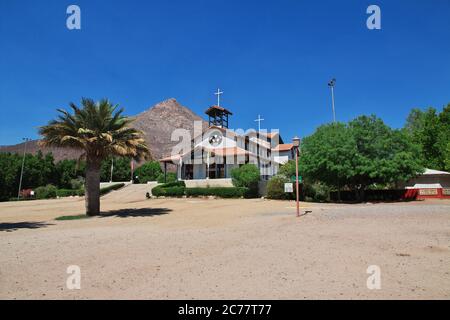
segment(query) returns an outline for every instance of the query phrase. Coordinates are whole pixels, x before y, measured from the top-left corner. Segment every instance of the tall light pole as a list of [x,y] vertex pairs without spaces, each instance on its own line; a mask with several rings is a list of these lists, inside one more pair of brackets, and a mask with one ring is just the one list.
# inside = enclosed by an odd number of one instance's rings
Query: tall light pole
[[295,152],[295,156],[296,172],[296,203],[297,217],[301,216],[300,215],[299,204],[299,183],[298,164],[298,151],[300,143],[300,138],[299,138],[296,136],[295,136],[292,141],[293,141],[293,144]]
[[31,140],[32,139],[26,138],[21,139],[24,141],[25,141],[24,148],[22,163],[21,170],[20,180],[19,184],[18,195],[17,199],[19,200],[20,199],[20,195],[22,184],[23,175],[25,159],[27,146],[27,142]]
[[331,89],[332,100],[332,104],[333,120],[334,124],[336,121],[335,109],[334,96],[334,88],[336,81],[336,79],[334,78],[329,81],[328,85]]

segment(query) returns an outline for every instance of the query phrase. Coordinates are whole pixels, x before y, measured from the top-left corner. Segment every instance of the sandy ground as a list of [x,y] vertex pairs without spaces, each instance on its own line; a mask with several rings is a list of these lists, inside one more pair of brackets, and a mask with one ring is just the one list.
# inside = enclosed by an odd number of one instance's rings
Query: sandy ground
[[[302,203],[302,208],[313,211],[299,218],[295,218],[295,203],[269,200],[159,199],[144,200],[144,186],[131,186],[102,198],[102,209],[110,216],[70,221],[55,221],[55,216],[83,214],[84,200],[79,198],[7,203],[0,203],[0,299],[90,299],[94,298],[139,299],[336,299],[409,299],[450,299],[450,201],[431,201],[408,203],[348,205]],[[66,286],[68,265],[78,265],[81,269],[81,290],[69,290]],[[369,276],[366,272],[369,265],[378,265],[381,271],[381,290],[368,290],[366,283]]]

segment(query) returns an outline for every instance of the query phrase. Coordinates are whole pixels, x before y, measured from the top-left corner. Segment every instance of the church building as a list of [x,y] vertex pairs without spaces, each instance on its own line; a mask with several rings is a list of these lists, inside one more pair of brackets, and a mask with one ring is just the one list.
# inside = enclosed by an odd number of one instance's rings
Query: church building
[[182,152],[171,155],[159,160],[164,164],[165,173],[169,163],[176,165],[178,179],[187,181],[194,180],[204,180],[221,179],[223,183],[217,185],[231,185],[231,170],[244,164],[251,163],[255,164],[260,170],[261,180],[267,180],[278,172],[279,165],[284,164],[295,156],[293,144],[284,142],[278,131],[267,132],[266,130],[229,130],[229,122],[232,112],[220,106],[218,100],[218,104],[210,107],[205,112],[208,117],[208,127],[192,139],[187,149]]

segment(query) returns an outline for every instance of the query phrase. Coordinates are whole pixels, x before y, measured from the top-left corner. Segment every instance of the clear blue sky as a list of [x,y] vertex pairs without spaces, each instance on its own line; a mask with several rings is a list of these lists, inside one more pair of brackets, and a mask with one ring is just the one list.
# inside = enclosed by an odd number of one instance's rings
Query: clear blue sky
[[[229,126],[236,128],[255,127],[254,120],[259,113],[264,117],[263,128],[279,128],[286,141],[296,134],[302,136],[312,133],[316,127],[332,120],[328,79],[336,77],[336,107],[338,120],[347,121],[361,114],[376,114],[392,127],[402,127],[410,108],[433,106],[440,109],[450,101],[450,0],[341,1],[255,0],[156,1],[130,0],[126,1],[74,0],[70,1],[0,0],[0,13],[0,145],[20,142],[22,137],[38,138],[36,128],[55,116],[57,107],[66,107],[70,101],[78,103],[81,97],[108,98],[126,108],[126,114],[134,115],[171,96],[201,115],[207,107],[215,103],[214,91],[219,87],[225,92],[221,103],[234,113]],[[70,31],[66,27],[66,9],[72,3],[81,7],[82,29]],[[366,7],[374,3],[381,7],[381,30],[367,30],[366,25]]]

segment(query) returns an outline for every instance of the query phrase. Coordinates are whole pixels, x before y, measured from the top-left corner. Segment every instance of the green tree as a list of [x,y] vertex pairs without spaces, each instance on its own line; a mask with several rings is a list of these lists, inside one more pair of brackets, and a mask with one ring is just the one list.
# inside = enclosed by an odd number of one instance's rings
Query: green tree
[[139,183],[146,183],[149,181],[155,181],[158,179],[159,175],[163,173],[160,165],[159,162],[155,161],[151,161],[145,163],[136,169],[133,176],[137,177],[136,180]]
[[74,148],[83,151],[83,157],[86,161],[86,167],[85,198],[87,215],[98,215],[100,211],[100,170],[102,161],[109,156],[129,157],[138,160],[149,157],[149,151],[144,139],[143,133],[129,126],[132,120],[122,115],[123,109],[117,110],[117,106],[104,99],[98,102],[83,98],[81,102],[81,109],[71,102],[70,106],[73,113],[58,108],[60,114],[57,120],[50,121],[48,125],[41,127],[39,131],[43,138],[40,142],[41,146],[50,146]]
[[112,181],[117,181],[115,182],[122,181],[120,182],[127,181],[131,181],[131,159],[126,157],[109,157],[102,161],[101,170],[101,181],[105,182],[109,182],[111,179],[111,168],[112,160],[113,158],[113,170]]
[[0,156],[0,200],[3,201],[7,200],[12,197],[17,195],[19,182],[19,178],[21,167],[21,157],[16,154],[6,153],[2,153]]
[[260,172],[257,166],[253,164],[249,163],[243,165],[239,167],[233,168],[231,171],[232,180],[234,186],[239,187],[245,187],[249,189],[248,196],[258,196],[258,183],[260,179]]
[[354,165],[354,160],[357,153],[356,142],[347,126],[342,123],[324,125],[319,127],[314,134],[303,139],[301,146],[299,165],[299,172],[307,179],[321,182],[340,191],[341,187],[345,186],[348,182],[350,177],[355,176]]
[[357,189],[363,192],[368,186],[375,183],[392,185],[400,181],[405,181],[415,176],[424,170],[417,158],[419,150],[411,141],[406,134],[399,130],[394,130],[385,125],[382,120],[373,115],[371,116],[361,116],[350,122],[348,126],[351,135],[356,146],[356,154],[352,160],[353,166],[353,174],[348,177],[348,185],[353,189]]
[[338,189],[345,186],[353,190],[359,191],[358,193],[362,198],[365,189],[374,183],[388,185],[407,180],[421,172],[423,169],[417,156],[419,150],[411,141],[407,134],[399,130],[394,130],[385,125],[382,120],[374,116],[360,116],[346,125],[341,123],[325,125],[318,128],[315,133],[304,139],[301,146],[300,171],[309,179],[320,182]]
[[448,162],[447,157],[448,157],[447,146],[450,141],[450,103],[439,114],[436,109],[431,107],[423,111],[416,108],[412,110],[408,116],[404,129],[406,133],[410,136],[412,140],[420,149],[418,156],[421,160],[422,165],[429,168],[440,170],[445,170],[447,167],[446,163]]
[[81,161],[77,162],[76,160],[70,159],[65,159],[56,163],[56,170],[58,178],[58,187],[67,189],[72,187],[72,180],[77,179],[80,177],[84,177],[85,166],[85,162]]

